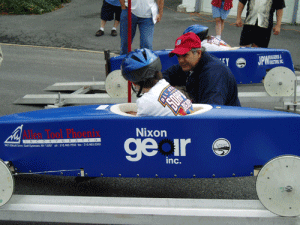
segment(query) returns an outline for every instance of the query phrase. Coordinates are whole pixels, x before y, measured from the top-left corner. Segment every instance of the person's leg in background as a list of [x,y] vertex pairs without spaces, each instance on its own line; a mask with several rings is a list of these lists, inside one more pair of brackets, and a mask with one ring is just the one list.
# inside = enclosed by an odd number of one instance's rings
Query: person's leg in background
[[117,27],[119,26],[120,22],[120,18],[122,10],[121,7],[117,6],[114,6],[114,10],[115,18],[114,24],[111,31],[111,35],[113,36],[117,36]]
[[140,34],[140,48],[147,48],[151,50],[153,49],[153,42],[154,28],[154,24],[152,18],[138,18],[138,23]]
[[216,25],[215,23],[216,37],[220,39],[221,39],[221,35],[222,31],[224,28],[224,20],[223,20],[219,17],[214,19],[216,20],[215,21]]
[[[122,10],[120,21],[120,28],[121,46],[120,55],[127,54],[128,52],[128,9],[123,9],[125,10]],[[132,31],[131,44],[133,40],[136,32],[137,21],[137,17],[133,14],[131,16],[132,21],[131,26]]]
[[101,17],[100,15],[101,19],[100,28],[96,33],[95,36],[99,36],[97,37],[104,35],[104,29],[107,21],[109,21],[113,20],[113,12],[111,12],[111,5],[105,1],[103,1],[103,4],[101,10]]
[[222,2],[222,4],[220,10],[220,19],[221,27],[221,31],[219,35],[220,35],[219,37],[217,36],[220,40],[221,38],[221,36],[224,29],[225,24],[225,20],[226,20],[229,14],[231,9],[229,9],[225,10],[224,8],[225,2]]

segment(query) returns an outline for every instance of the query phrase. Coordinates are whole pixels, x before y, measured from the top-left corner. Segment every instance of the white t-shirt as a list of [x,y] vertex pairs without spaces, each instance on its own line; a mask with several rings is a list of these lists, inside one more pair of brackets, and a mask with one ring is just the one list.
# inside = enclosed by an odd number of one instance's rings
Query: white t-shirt
[[136,101],[137,107],[137,116],[171,116],[184,115],[189,114],[193,110],[192,106],[192,102],[183,94],[177,89],[169,84],[165,79],[162,79],[146,93],[145,93]]
[[201,42],[201,46],[206,47],[204,48],[208,51],[216,51],[231,50],[231,47],[224,41],[213,36],[212,35],[210,40],[206,39]]
[[[131,3],[131,11],[135,16],[143,18],[151,18],[152,16],[151,6],[152,8],[154,4],[156,4],[155,0],[132,0]],[[125,5],[128,6],[128,0],[125,0]]]

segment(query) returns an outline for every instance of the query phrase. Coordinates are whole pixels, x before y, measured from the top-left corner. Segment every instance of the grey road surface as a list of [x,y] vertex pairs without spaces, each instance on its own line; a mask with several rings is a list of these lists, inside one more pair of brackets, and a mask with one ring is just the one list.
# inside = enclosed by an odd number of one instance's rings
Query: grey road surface
[[[114,37],[109,35],[113,22],[107,22],[105,29],[105,35],[97,38],[95,34],[100,25],[100,11],[103,1],[97,0],[72,0],[71,3],[66,4],[65,7],[54,12],[41,15],[1,15],[0,38],[0,43],[13,43],[20,44],[69,48],[95,50],[102,51],[109,48],[112,52],[120,53],[120,36]],[[165,0],[164,12],[162,21],[155,25],[154,39],[153,46],[154,50],[169,49],[174,48],[174,44],[177,37],[180,36],[187,27],[193,24],[201,24],[210,27],[209,35],[215,35],[215,23],[210,14],[205,13],[181,13],[176,11],[178,5],[182,3],[182,0]],[[269,48],[282,48],[290,51],[294,61],[295,66],[300,68],[300,60],[299,56],[300,48],[300,26],[292,26],[289,24],[283,24],[280,35],[276,36],[272,35]],[[235,17],[231,17],[226,20],[222,38],[232,46],[238,46],[240,37],[241,29],[234,25]],[[132,49],[139,48],[139,31],[133,43]]]
[[53,48],[37,47],[33,47],[3,44],[2,49],[5,53],[4,60],[0,69],[1,88],[0,91],[2,98],[2,106],[0,109],[0,114],[2,115],[14,113],[36,109],[29,106],[18,106],[11,103],[27,94],[35,94],[46,93],[42,90],[51,85],[58,82],[100,81],[105,80],[105,68],[104,53],[96,51],[72,50],[66,50]]

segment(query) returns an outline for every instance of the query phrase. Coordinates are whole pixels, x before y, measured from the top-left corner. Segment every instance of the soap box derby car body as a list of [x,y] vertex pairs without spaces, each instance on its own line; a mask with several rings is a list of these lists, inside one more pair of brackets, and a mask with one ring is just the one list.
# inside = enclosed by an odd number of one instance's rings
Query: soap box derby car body
[[300,142],[299,135],[300,115],[291,113],[249,108],[194,104],[195,112],[189,116],[166,117],[136,117],[125,113],[136,110],[136,106],[133,102],[124,104],[79,106],[42,110],[15,114],[0,117],[0,187],[3,191],[0,195],[0,206],[9,201],[13,191],[13,173],[32,173],[53,174],[70,176],[109,177],[131,177],[150,178],[154,177],[169,178],[204,178],[242,176],[251,176],[255,167],[265,165],[259,174],[261,178],[257,185],[258,195],[260,199],[267,208],[280,215],[288,216],[300,214],[299,200],[300,176],[299,154]]
[[[284,67],[294,72],[294,68],[290,52],[284,49],[253,48],[233,48],[233,50],[223,51],[210,51],[209,53],[219,58],[222,62],[228,66],[234,75],[236,80],[238,84],[246,84],[261,83],[265,76],[268,71],[276,67]],[[173,65],[178,63],[177,57],[170,58],[168,55],[171,50],[158,50],[160,51],[153,51],[159,56],[162,63],[162,71],[163,71]],[[119,69],[122,61],[125,55],[119,55],[121,56],[112,57],[106,56],[107,66],[108,64],[107,74],[111,72]]]

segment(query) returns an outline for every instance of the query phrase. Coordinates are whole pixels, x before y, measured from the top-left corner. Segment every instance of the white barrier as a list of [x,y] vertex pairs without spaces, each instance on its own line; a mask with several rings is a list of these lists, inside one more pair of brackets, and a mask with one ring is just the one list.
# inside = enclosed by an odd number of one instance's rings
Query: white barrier
[[190,199],[151,198],[95,197],[59,196],[19,195],[14,195],[8,203],[0,208],[0,221],[17,221],[40,222],[78,223],[87,224],[165,224],[163,225],[172,224],[203,224],[207,225],[238,224],[248,225],[267,224],[273,225],[292,224],[300,224],[300,217],[281,217],[274,214],[265,209],[258,200],[224,200]]

